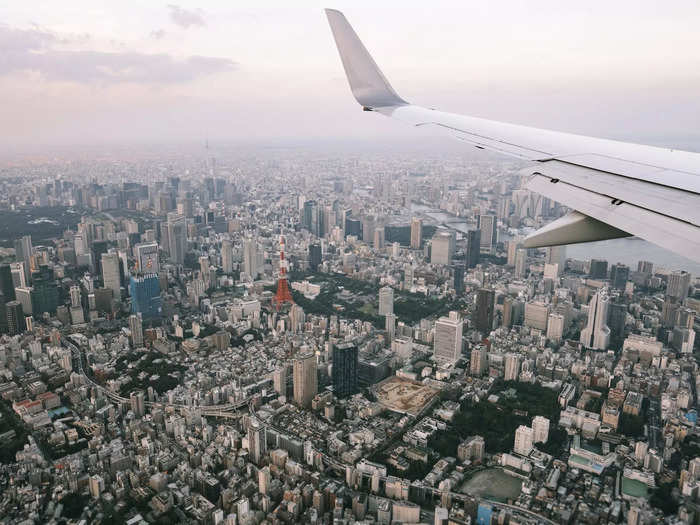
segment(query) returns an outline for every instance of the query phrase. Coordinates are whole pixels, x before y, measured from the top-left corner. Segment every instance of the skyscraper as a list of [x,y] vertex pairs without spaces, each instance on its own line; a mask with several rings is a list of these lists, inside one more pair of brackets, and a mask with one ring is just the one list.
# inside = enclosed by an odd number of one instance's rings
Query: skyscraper
[[494,307],[495,297],[495,291],[488,289],[482,288],[477,291],[476,306],[475,328],[485,336],[488,336],[492,330],[493,326]]
[[14,282],[12,276],[12,272],[10,264],[2,264],[0,267],[0,292],[4,297],[5,301],[10,301],[15,300]]
[[184,264],[185,255],[187,251],[187,224],[185,216],[170,212],[167,217],[167,221],[168,251],[172,262],[178,265]]
[[610,336],[610,329],[607,324],[609,304],[609,297],[606,289],[604,288],[596,293],[589,302],[588,319],[586,327],[581,332],[580,341],[585,347],[602,350],[606,350],[609,344]]
[[504,381],[517,381],[520,371],[520,358],[519,354],[513,353],[509,353],[505,355],[504,372]]
[[387,343],[391,344],[395,337],[396,327],[396,315],[392,313],[385,315],[385,330],[387,333]]
[[26,329],[25,320],[22,305],[18,300],[7,302],[6,304],[6,308],[8,331],[9,336],[23,333]]
[[319,209],[318,204],[315,200],[311,200],[304,203],[303,209],[302,226],[314,235],[319,236]]
[[488,355],[486,345],[478,345],[471,350],[470,359],[470,374],[476,376],[481,376],[488,368]]
[[441,361],[455,362],[461,357],[462,344],[463,322],[459,312],[451,311],[448,317],[442,317],[436,321],[435,325],[434,348],[434,356],[436,360]]
[[645,261],[641,260],[638,263],[637,271],[644,274],[651,275],[653,272],[653,263],[649,261]]
[[134,247],[134,254],[136,261],[136,270],[138,274],[152,273],[159,274],[159,260],[158,253],[159,247],[157,242],[138,243]]
[[140,313],[144,319],[151,319],[160,317],[162,310],[162,301],[160,291],[160,281],[158,275],[154,274],[147,274],[138,277],[132,276],[130,281],[131,311],[135,314]]
[[221,255],[222,267],[223,273],[227,274],[231,274],[233,271],[233,246],[231,240],[226,239],[222,241]]
[[422,242],[422,221],[420,218],[414,217],[411,222],[411,232],[410,245],[411,249],[417,250],[421,248]]
[[317,377],[317,363],[315,354],[311,352],[298,356],[293,363],[293,379],[294,401],[300,406],[308,408],[311,404],[312,400],[317,393],[318,388]]
[[625,304],[617,303],[611,303],[609,306],[609,318],[608,325],[610,329],[610,341],[614,346],[620,348],[625,338],[625,328],[627,313],[627,307]]
[[266,433],[265,427],[255,418],[251,418],[248,425],[248,443],[250,460],[258,466],[265,455],[267,450]]
[[33,252],[32,240],[30,235],[26,235],[15,241],[16,256],[19,261],[24,263],[24,274],[25,282],[29,282],[30,280],[32,270],[31,259]]
[[111,250],[110,252],[102,254],[101,259],[101,265],[103,282],[105,288],[111,289],[113,293],[113,297],[116,301],[120,301],[121,297],[121,285],[120,270],[119,257],[117,253]]
[[309,266],[312,272],[317,272],[322,259],[322,254],[321,245],[318,243],[313,243],[309,245]]
[[455,237],[454,233],[441,231],[443,232],[438,232],[432,237],[431,262],[433,264],[440,264],[447,265],[451,264],[455,248]]
[[517,279],[521,279],[526,276],[527,266],[527,249],[520,248],[516,250],[515,260],[514,275]]
[[353,394],[357,391],[358,373],[358,350],[356,344],[345,342],[334,346],[332,353],[332,376],[333,390],[335,395],[340,398],[346,397]]
[[535,416],[532,421],[533,439],[533,443],[546,443],[548,440],[550,422],[549,419],[542,416]]
[[680,302],[684,301],[688,295],[688,291],[690,286],[691,274],[685,271],[673,271],[668,277],[666,296]]
[[479,264],[480,258],[481,231],[477,229],[478,230],[469,230],[466,235],[466,242],[467,240],[465,262],[467,268],[474,268]]
[[497,242],[497,220],[495,215],[477,215],[477,227],[480,231],[480,247],[484,250],[490,252]]
[[560,342],[563,338],[565,328],[566,320],[563,314],[553,312],[549,314],[547,325],[547,330],[546,334],[547,338],[554,342]]
[[566,262],[566,245],[559,246],[551,246],[546,248],[545,264],[554,264],[558,265],[557,272],[558,276],[562,274],[565,268]]
[[129,326],[131,334],[131,338],[133,347],[136,348],[143,346],[144,341],[143,332],[142,314],[138,313],[130,315],[129,320]]
[[502,325],[507,328],[510,328],[513,324],[513,310],[512,312],[513,304],[513,298],[509,296],[505,296],[503,303],[503,308]]
[[464,293],[464,280],[465,266],[462,264],[456,264],[452,267],[453,273],[453,285],[456,295],[459,296]]
[[393,288],[389,286],[386,286],[379,289],[379,297],[378,304],[379,302],[378,313],[380,315],[386,315],[394,312],[394,292]]
[[257,257],[257,242],[253,239],[247,237],[244,241],[243,267],[243,271],[253,279],[257,279],[258,274]]
[[611,284],[614,289],[624,290],[627,282],[629,279],[629,267],[620,263],[616,263],[611,269],[610,276]]
[[520,425],[516,431],[513,451],[517,454],[527,456],[532,451],[534,438],[533,429],[524,425]]
[[598,279],[606,279],[608,275],[608,262],[605,260],[592,259],[590,263],[590,269],[589,274],[591,278]]

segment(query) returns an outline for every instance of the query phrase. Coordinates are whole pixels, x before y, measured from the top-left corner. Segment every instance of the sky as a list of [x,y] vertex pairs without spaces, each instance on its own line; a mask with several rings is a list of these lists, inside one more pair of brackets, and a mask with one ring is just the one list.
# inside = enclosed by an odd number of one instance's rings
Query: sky
[[154,1],[28,0],[0,3],[0,129],[2,148],[93,144],[239,141],[244,142],[411,141],[411,130],[378,115],[363,113],[351,96],[322,7],[341,8],[399,95],[411,102],[453,112],[585,134],[700,151],[700,3],[696,0],[562,2],[558,0],[505,1],[342,1],[331,3],[268,1],[249,3],[230,0],[171,4]]

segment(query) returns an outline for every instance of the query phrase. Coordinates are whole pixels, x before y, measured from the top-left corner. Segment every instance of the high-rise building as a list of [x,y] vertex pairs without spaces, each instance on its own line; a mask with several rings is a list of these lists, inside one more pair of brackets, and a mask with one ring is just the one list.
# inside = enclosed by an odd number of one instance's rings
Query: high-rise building
[[144,319],[151,319],[160,317],[162,313],[162,300],[160,292],[160,281],[158,275],[154,274],[147,274],[138,277],[132,276],[130,281],[131,311],[135,314],[140,313]]
[[41,265],[38,272],[33,273],[33,286],[30,291],[31,309],[32,315],[37,316],[47,313],[55,315],[58,305],[58,286],[54,278],[54,271],[45,265]]
[[257,252],[257,243],[254,239],[246,238],[243,244],[244,251],[243,258],[243,271],[253,279],[257,279],[258,275]]
[[558,264],[558,275],[562,274],[565,268],[566,264],[566,245],[562,245],[558,246],[553,246],[547,247],[546,251],[545,264]]
[[438,232],[432,237],[431,244],[431,263],[447,265],[451,264],[455,248],[455,236],[453,232]]
[[488,355],[486,345],[479,345],[471,349],[470,360],[470,373],[474,376],[481,376],[488,368]]
[[514,267],[516,259],[516,254],[517,250],[523,248],[521,238],[515,238],[507,241],[507,266]]
[[23,266],[25,282],[29,282],[33,268],[31,263],[33,252],[32,240],[30,235],[26,235],[15,241],[16,256],[19,261],[24,263],[24,268]]
[[524,325],[539,330],[544,333],[546,333],[548,319],[550,311],[550,305],[539,301],[530,301],[525,304],[524,321]]
[[514,276],[519,279],[525,278],[527,269],[527,250],[522,248],[516,249],[514,272]]
[[259,465],[267,452],[266,431],[265,427],[255,418],[251,418],[248,425],[248,431],[247,435],[248,439],[248,447],[250,460],[255,464]]
[[617,303],[611,303],[609,306],[609,316],[608,325],[610,329],[610,342],[614,344],[617,348],[621,346],[625,338],[625,328],[627,316],[627,307],[625,304]]
[[298,356],[293,363],[293,378],[294,400],[298,405],[307,408],[311,405],[311,401],[317,393],[318,389],[317,376],[317,363],[315,354],[311,352]]
[[130,392],[130,406],[132,411],[136,417],[142,417],[145,412],[145,394],[143,390],[139,390]]
[[514,453],[526,456],[532,451],[534,439],[533,432],[533,428],[521,425],[516,430],[514,445]]
[[411,249],[417,250],[421,248],[422,244],[422,221],[420,218],[414,217],[411,222],[411,230],[410,245]]
[[302,226],[314,235],[319,236],[319,209],[318,204],[315,200],[305,201],[303,208],[303,217]]
[[393,288],[389,286],[386,286],[379,289],[379,297],[378,304],[379,302],[378,313],[380,315],[386,315],[394,312],[394,292]]
[[510,328],[513,324],[512,308],[513,304],[513,298],[509,296],[505,296],[503,303],[503,308],[502,325],[506,328]]
[[533,443],[546,443],[548,440],[550,422],[549,419],[542,416],[535,416],[532,421]]
[[517,381],[520,371],[520,358],[519,354],[515,353],[509,353],[505,355],[504,370],[504,381]]
[[390,344],[394,340],[396,331],[396,314],[390,313],[385,316],[385,330],[387,334],[387,343]]
[[442,317],[436,321],[435,325],[434,346],[434,358],[439,361],[455,362],[461,357],[462,345],[463,321],[459,313],[455,311],[451,311],[448,317]]
[[493,328],[493,323],[495,303],[495,291],[484,288],[480,288],[477,292],[476,303],[475,327],[482,335],[487,336],[490,334]]
[[79,285],[72,285],[69,291],[70,295],[71,307],[73,308],[81,306],[81,290]]
[[0,267],[0,292],[3,296],[5,301],[10,301],[15,300],[15,287],[12,275],[12,270],[10,264],[2,264]]
[[226,239],[222,241],[221,258],[222,270],[224,274],[231,274],[233,271],[233,245],[231,240]]
[[624,290],[629,279],[629,267],[621,263],[617,263],[611,268],[610,275],[611,284],[614,289]]
[[554,312],[549,314],[547,325],[547,329],[546,334],[547,338],[554,342],[560,342],[563,338],[564,333],[565,329],[566,320],[565,316],[559,313]]
[[11,274],[13,282],[14,288],[26,288],[28,280],[25,277],[24,262],[16,262],[10,264]]
[[332,374],[333,392],[338,398],[343,398],[356,393],[358,381],[358,350],[355,344],[349,342],[345,342],[334,346],[332,353]]
[[168,251],[171,261],[178,265],[184,264],[185,256],[187,249],[187,224],[185,216],[170,212],[167,217],[167,234],[169,247]]
[[477,215],[477,227],[480,231],[480,243],[481,249],[490,252],[497,242],[497,220],[495,215]]
[[312,272],[317,272],[322,260],[322,251],[320,243],[313,243],[309,245],[309,266]]
[[666,296],[674,299],[680,302],[684,301],[688,295],[688,291],[690,286],[691,274],[685,271],[673,271],[668,277],[668,281],[666,291]]
[[464,285],[464,281],[465,267],[463,264],[456,264],[452,267],[453,273],[453,285],[456,295],[459,296],[463,294],[465,289]]
[[142,346],[144,342],[143,329],[142,314],[138,313],[130,315],[129,320],[129,328],[130,328],[132,344],[134,348],[138,348]]
[[638,263],[637,271],[640,273],[643,273],[647,275],[651,275],[653,272],[653,263],[649,261],[645,261],[641,260]]
[[121,288],[120,265],[119,255],[113,251],[102,254],[101,259],[102,278],[103,278],[104,287],[112,290],[113,294],[113,298],[118,302],[121,298]]
[[586,327],[581,332],[580,341],[585,347],[594,349],[605,350],[608,348],[610,337],[610,329],[607,324],[608,319],[609,301],[607,290],[603,288],[594,295],[589,303],[588,310],[588,318]]
[[377,227],[374,231],[374,236],[373,247],[377,250],[383,250],[385,246],[385,232],[384,227]]
[[14,335],[23,333],[26,329],[25,319],[23,309],[21,303],[16,300],[5,303],[6,309],[8,332],[9,335]]
[[287,370],[286,366],[279,366],[273,373],[273,385],[274,389],[279,395],[283,396],[287,396]]
[[592,259],[590,263],[590,269],[589,274],[591,278],[598,279],[606,279],[608,275],[608,262],[605,260]]
[[134,247],[134,254],[136,261],[136,273],[142,274],[147,273],[153,273],[158,274],[160,270],[158,253],[159,247],[157,242],[146,242],[137,244]]
[[474,268],[479,264],[480,258],[481,234],[481,230],[475,229],[477,230],[469,230],[466,234],[466,247],[465,262],[467,268]]

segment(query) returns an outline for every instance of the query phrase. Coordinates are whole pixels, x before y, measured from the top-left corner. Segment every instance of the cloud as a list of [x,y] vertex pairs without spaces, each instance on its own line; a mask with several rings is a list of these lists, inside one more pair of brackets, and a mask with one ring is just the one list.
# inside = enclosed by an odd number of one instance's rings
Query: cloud
[[56,48],[55,44],[60,43],[60,39],[52,33],[39,29],[30,29],[26,30],[0,26],[0,49],[4,49],[0,56],[0,76],[23,71],[37,72],[47,79],[83,83],[97,82],[114,83],[184,83],[202,76],[234,70],[237,64],[230,59],[201,56],[190,56],[182,59],[178,59],[166,54],[147,54],[135,52],[108,52],[89,50],[65,50]]
[[165,37],[166,33],[167,32],[163,29],[159,29],[151,31],[150,36],[152,38],[159,40]]
[[203,11],[200,9],[191,10],[185,9],[177,5],[170,4],[166,7],[170,10],[170,18],[173,23],[181,27],[186,29],[192,26],[205,26],[206,22],[203,15]]

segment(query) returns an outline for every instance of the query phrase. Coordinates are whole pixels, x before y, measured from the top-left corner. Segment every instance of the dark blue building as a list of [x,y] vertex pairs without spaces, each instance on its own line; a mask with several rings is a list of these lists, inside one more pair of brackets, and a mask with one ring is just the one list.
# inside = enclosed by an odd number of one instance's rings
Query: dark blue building
[[160,317],[162,312],[162,301],[160,293],[160,284],[158,274],[147,274],[145,275],[136,277],[132,276],[130,282],[131,307],[132,313],[141,313],[144,320]]
[[333,390],[335,395],[340,398],[346,397],[357,392],[358,380],[358,350],[357,346],[351,343],[344,342],[334,346],[332,354],[333,361],[332,372],[332,376]]

